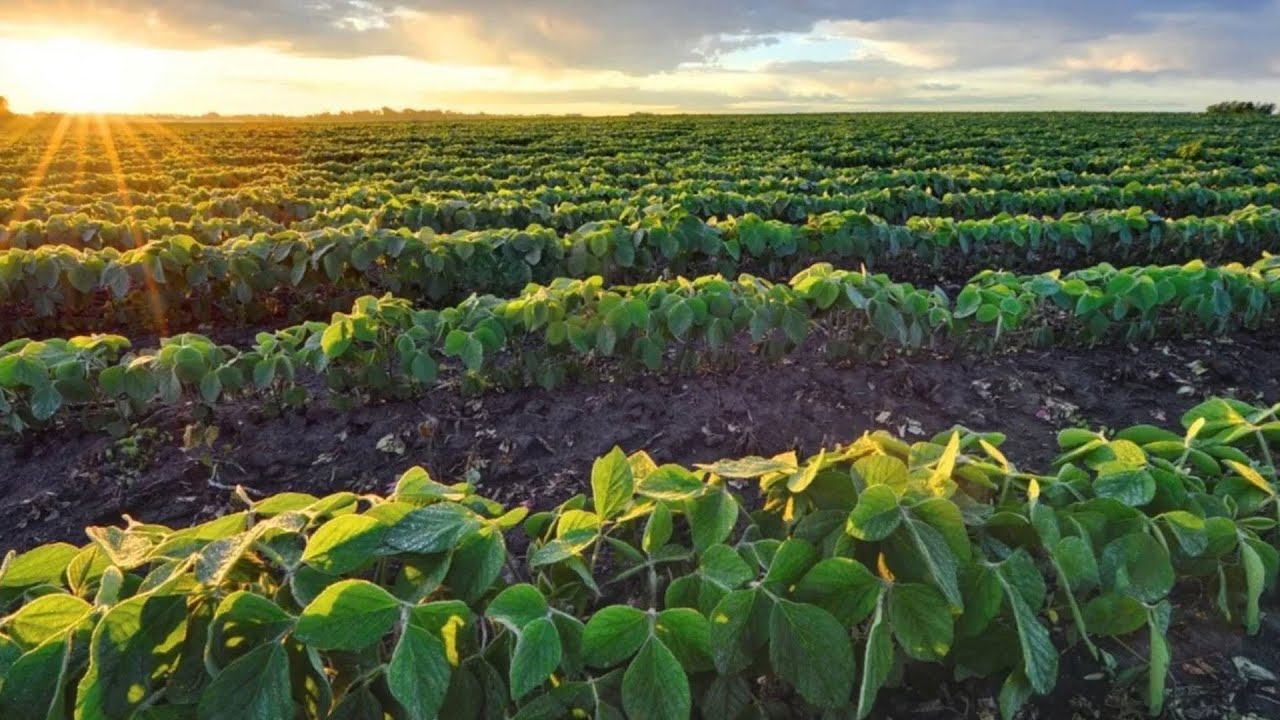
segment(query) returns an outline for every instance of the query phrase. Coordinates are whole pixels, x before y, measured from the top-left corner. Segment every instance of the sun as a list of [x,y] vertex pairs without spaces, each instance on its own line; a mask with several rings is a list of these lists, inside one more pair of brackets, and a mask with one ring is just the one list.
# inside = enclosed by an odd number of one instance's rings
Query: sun
[[152,97],[163,61],[155,50],[112,44],[83,38],[59,37],[37,40],[19,40],[5,48],[5,61],[15,63],[9,67],[34,109],[78,113],[138,112],[142,103]]

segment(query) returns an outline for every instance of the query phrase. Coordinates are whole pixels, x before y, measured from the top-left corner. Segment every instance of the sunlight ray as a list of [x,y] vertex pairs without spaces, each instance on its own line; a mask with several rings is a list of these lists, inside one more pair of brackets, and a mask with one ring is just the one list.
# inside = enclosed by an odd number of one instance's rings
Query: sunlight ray
[[39,121],[35,118],[31,116],[20,116],[9,119],[3,141],[0,141],[0,145],[7,149],[11,147],[19,141],[26,137]]
[[[123,205],[128,234],[134,248],[140,248],[144,243],[140,242],[141,235],[138,229],[134,218],[132,197],[109,123],[103,116],[95,116],[99,136],[104,142],[105,152],[117,185],[117,192]],[[154,278],[149,267],[143,266],[143,272],[147,302],[152,315],[153,325],[162,338],[168,335],[168,328],[164,310]]]
[[135,127],[138,119],[130,118],[113,117],[108,120],[111,126],[114,135],[121,136],[128,141],[129,146],[140,158],[149,174],[154,174],[160,170],[157,160],[162,158],[162,153],[152,153]]
[[145,126],[148,132],[153,132],[166,138],[185,153],[189,154],[194,159],[203,163],[209,161],[208,157],[199,149],[193,145],[175,131],[153,118],[144,116],[134,119]]
[[[54,129],[43,153],[35,169],[29,178],[19,199],[18,205],[9,224],[20,223],[25,217],[26,204],[42,185],[51,163],[61,147],[71,122],[71,117],[67,115],[62,115]],[[0,237],[0,244],[8,244],[7,228],[3,237]]]
[[89,124],[86,118],[78,117],[76,121],[73,139],[75,147],[75,165],[71,181],[73,191],[77,191],[80,184],[85,179],[85,170],[89,155],[87,151],[87,143]]

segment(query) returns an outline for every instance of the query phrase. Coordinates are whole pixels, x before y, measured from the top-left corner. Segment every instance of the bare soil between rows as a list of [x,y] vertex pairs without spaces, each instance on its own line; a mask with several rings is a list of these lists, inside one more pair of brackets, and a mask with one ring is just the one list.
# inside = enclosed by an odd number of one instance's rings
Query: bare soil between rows
[[[133,432],[135,453],[108,436],[67,428],[0,444],[0,552],[60,540],[83,544],[85,525],[119,523],[123,513],[146,522],[179,525],[211,517],[232,508],[230,486],[243,485],[253,497],[287,490],[387,492],[402,471],[420,464],[441,481],[475,480],[483,494],[507,504],[545,508],[588,488],[591,462],[614,446],[650,452],[658,462],[691,464],[750,454],[768,455],[794,448],[806,455],[879,427],[921,440],[956,424],[1006,432],[1005,454],[1022,468],[1046,470],[1056,450],[1053,432],[1068,424],[1116,427],[1145,422],[1174,427],[1181,413],[1211,394],[1274,402],[1280,397],[1280,333],[1239,334],[1223,338],[1167,341],[1152,345],[1020,351],[994,355],[916,356],[843,367],[829,365],[813,352],[797,353],[776,366],[752,357],[731,373],[630,376],[552,390],[528,389],[467,397],[446,388],[419,398],[342,411],[319,402],[300,413],[266,418],[249,402],[220,407],[213,446],[184,451],[181,437],[191,418],[183,407],[154,413]],[[1262,634],[1252,638],[1197,609],[1211,589],[1189,588],[1187,606],[1171,633],[1175,664],[1166,718],[1280,717],[1280,604],[1272,597]],[[997,687],[982,681],[956,682],[931,665],[908,673],[905,687],[888,693],[879,707],[884,717],[994,718]],[[1074,653],[1065,656],[1058,690],[1027,709],[1029,718],[1089,718],[1146,717],[1137,695],[1112,686],[1092,660]]]

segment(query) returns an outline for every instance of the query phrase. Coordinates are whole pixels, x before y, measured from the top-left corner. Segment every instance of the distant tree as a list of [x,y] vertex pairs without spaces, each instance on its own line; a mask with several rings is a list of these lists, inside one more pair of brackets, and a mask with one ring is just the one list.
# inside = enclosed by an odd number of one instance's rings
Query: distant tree
[[1275,111],[1277,104],[1246,101],[1226,101],[1207,106],[1206,112],[1210,114],[1235,114],[1258,115],[1272,115]]
[[8,116],[12,114],[9,108],[8,101],[6,97],[0,95],[0,117],[4,117]]

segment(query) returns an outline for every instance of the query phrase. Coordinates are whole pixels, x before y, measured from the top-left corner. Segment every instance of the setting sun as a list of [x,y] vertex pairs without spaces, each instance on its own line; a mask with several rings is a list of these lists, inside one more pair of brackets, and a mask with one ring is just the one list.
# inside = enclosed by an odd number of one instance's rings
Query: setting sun
[[37,106],[66,112],[134,112],[153,93],[160,70],[158,53],[153,50],[106,43],[81,38],[64,37],[6,42],[0,49],[0,62],[17,69],[14,79],[20,84],[19,90],[33,99]]

